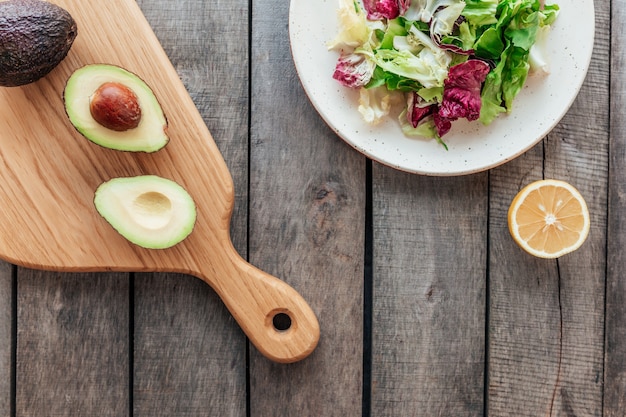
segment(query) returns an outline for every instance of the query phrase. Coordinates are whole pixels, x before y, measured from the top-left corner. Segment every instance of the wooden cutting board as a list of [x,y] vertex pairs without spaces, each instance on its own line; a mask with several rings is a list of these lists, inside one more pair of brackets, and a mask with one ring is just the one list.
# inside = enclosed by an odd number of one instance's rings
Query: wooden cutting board
[[[0,89],[0,257],[12,263],[31,268],[65,271],[165,271],[194,275],[207,282],[216,291],[248,337],[262,354],[276,362],[293,362],[308,356],[316,347],[319,337],[319,325],[312,310],[298,293],[284,282],[247,263],[238,255],[230,240],[229,227],[234,201],[233,181],[223,159],[198,111],[141,11],[134,0],[53,0],[55,4],[67,9],[77,22],[78,35],[66,59],[45,78],[26,86]],[[66,80],[75,69],[89,63],[105,63],[119,65],[139,75],[152,87],[168,119],[170,141],[164,149],[152,154],[115,151],[96,146],[76,132],[65,114],[62,96]],[[94,190],[103,182],[112,177],[154,174],[174,180],[187,189],[197,204],[196,226],[190,236],[180,244],[165,250],[145,250],[126,241],[97,213],[93,204]],[[292,320],[288,329],[278,330],[274,324],[276,314],[285,314]]]

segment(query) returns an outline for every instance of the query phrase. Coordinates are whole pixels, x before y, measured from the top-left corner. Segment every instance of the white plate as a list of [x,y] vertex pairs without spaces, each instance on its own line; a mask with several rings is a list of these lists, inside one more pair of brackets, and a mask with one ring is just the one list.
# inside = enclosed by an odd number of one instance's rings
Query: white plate
[[518,156],[539,142],[559,121],[567,111],[576,97],[585,77],[590,63],[594,39],[594,11],[593,0],[554,0],[560,7],[559,15],[553,26],[548,38],[550,75],[529,75],[526,85],[514,101],[513,111],[507,115],[500,115],[489,127],[477,122],[455,121],[450,132],[443,137],[449,148],[447,151],[433,139],[417,139],[404,136],[396,119],[392,117],[373,127],[363,121],[357,109],[358,92],[340,85],[332,76],[339,53],[327,50],[326,44],[338,33],[337,0],[291,0],[289,14],[289,31],[292,53],[298,75],[311,102],[328,125],[351,146],[376,161],[403,171],[428,175],[464,175],[495,167]]

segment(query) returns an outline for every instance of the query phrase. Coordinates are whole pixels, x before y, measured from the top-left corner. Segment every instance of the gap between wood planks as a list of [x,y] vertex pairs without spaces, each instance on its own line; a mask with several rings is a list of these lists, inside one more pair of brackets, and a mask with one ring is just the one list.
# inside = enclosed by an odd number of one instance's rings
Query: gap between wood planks
[[363,370],[362,393],[362,417],[371,417],[371,398],[372,376],[372,326],[373,304],[373,192],[372,169],[372,161],[368,158],[366,161],[366,187],[365,210],[365,238],[363,298]]

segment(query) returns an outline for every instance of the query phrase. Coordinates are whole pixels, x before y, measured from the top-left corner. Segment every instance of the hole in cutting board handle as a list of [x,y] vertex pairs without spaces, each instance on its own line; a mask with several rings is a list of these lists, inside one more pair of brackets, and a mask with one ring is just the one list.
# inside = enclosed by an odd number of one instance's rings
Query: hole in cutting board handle
[[290,329],[292,324],[291,318],[288,313],[283,312],[279,312],[274,315],[272,322],[275,329],[280,332],[286,331]]

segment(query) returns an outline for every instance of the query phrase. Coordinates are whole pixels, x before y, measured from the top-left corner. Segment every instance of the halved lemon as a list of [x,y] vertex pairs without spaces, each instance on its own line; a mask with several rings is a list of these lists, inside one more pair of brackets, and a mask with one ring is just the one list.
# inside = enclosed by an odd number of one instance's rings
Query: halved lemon
[[590,227],[590,218],[586,202],[578,190],[567,182],[551,179],[535,181],[523,188],[514,198],[509,208],[508,215],[508,222],[509,230],[515,242],[523,249],[532,255],[542,258],[556,258],[571,252],[579,248],[587,238]]

